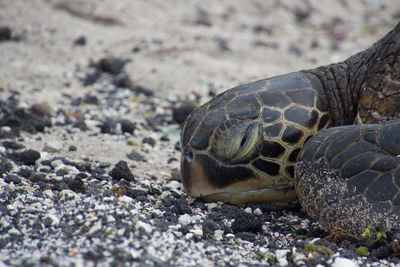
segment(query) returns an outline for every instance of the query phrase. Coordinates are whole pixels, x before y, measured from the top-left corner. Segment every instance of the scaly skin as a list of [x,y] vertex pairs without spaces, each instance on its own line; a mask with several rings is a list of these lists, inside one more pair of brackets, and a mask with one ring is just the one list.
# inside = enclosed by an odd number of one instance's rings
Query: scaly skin
[[384,37],[369,48],[349,58],[343,62],[319,67],[315,69],[303,71],[309,77],[317,83],[321,83],[332,119],[332,126],[345,125],[356,123],[372,123],[384,121],[399,117],[400,113],[400,22],[395,28]]

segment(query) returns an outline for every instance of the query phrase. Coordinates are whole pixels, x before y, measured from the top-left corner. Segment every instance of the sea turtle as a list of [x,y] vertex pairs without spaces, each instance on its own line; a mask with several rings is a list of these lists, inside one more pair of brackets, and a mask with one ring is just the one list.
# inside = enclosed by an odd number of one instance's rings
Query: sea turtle
[[327,230],[338,227],[357,235],[366,228],[381,224],[387,229],[400,226],[400,38],[400,22],[394,29],[371,47],[342,62],[256,81],[227,90],[193,111],[186,120],[181,133],[181,175],[185,189],[190,195],[210,201],[221,201],[239,204],[250,202],[267,202],[270,208],[282,208],[292,206],[299,202],[308,214],[322,224]]

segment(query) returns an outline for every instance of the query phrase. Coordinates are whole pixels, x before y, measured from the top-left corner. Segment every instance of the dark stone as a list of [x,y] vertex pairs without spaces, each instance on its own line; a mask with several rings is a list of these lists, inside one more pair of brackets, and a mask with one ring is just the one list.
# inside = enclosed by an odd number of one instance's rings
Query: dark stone
[[41,157],[40,153],[38,151],[32,150],[30,150],[32,149],[21,152],[12,154],[11,156],[16,162],[21,163],[27,165],[34,165],[36,161],[37,160]]
[[98,165],[99,168],[107,168],[111,166],[111,163],[107,162],[99,162]]
[[370,256],[375,257],[379,259],[387,258],[388,257],[392,254],[390,250],[387,246],[382,246],[375,249],[370,252]]
[[40,173],[36,173],[32,174],[30,178],[28,179],[32,182],[35,183],[40,182],[44,182],[46,181],[46,177],[47,177],[45,173],[44,173],[38,172]]
[[202,225],[203,234],[203,238],[209,239],[213,240],[214,238],[214,234],[215,230],[221,229],[220,228],[220,226],[218,224],[211,220],[205,220]]
[[242,213],[237,216],[232,224],[231,228],[234,233],[245,232],[254,232],[252,233],[260,232],[263,223],[262,222],[258,217],[252,214],[246,213]]
[[126,155],[128,159],[135,161],[146,161],[144,156],[134,150],[133,150],[128,154]]
[[181,146],[180,141],[177,141],[174,146],[174,149],[177,151],[181,151]]
[[145,137],[144,139],[143,137],[142,143],[146,143],[152,146],[153,148],[156,142],[154,138],[150,137]]
[[130,188],[130,190],[129,188],[125,194],[127,196],[131,197],[133,199],[139,199],[137,198],[142,197],[144,196],[146,200],[147,198],[147,194],[146,192],[141,190],[135,189]]
[[2,146],[8,149],[12,149],[16,150],[24,148],[24,145],[18,143],[13,141],[4,141],[2,144]]
[[193,110],[194,110],[196,106],[192,103],[187,102],[174,107],[172,111],[172,113],[173,121],[174,121],[179,124],[182,124]]
[[86,124],[85,122],[85,118],[82,116],[78,118],[77,118],[75,122],[72,125],[73,127],[78,128],[82,131],[85,131],[89,129]]
[[86,45],[87,41],[86,37],[84,36],[79,36],[79,37],[75,39],[73,43],[74,45],[78,45],[82,46]]
[[117,75],[118,74],[122,71],[126,63],[130,62],[132,60],[128,59],[124,59],[116,58],[109,57],[111,58],[104,58],[100,59],[96,66],[96,68],[102,71],[107,72],[111,74]]
[[69,151],[77,151],[77,147],[73,145],[70,145],[69,147]]
[[192,211],[190,207],[185,200],[181,199],[178,199],[174,197],[170,196],[163,199],[162,201],[164,205],[167,209],[168,210],[176,215],[188,214],[192,214]]
[[13,169],[13,167],[11,163],[6,161],[2,161],[1,163],[0,161],[0,176],[2,176],[2,174],[7,173]]
[[10,27],[6,26],[0,26],[0,41],[6,41],[11,40],[11,35],[12,31],[11,31]]
[[114,77],[113,81],[113,85],[120,88],[131,88],[132,86],[132,82],[128,74],[124,72],[122,72],[120,73]]
[[84,103],[90,104],[97,105],[99,104],[99,100],[98,100],[97,96],[92,95],[88,94],[86,94],[83,100]]
[[161,191],[158,189],[152,186],[151,185],[148,191],[148,194],[153,195],[161,195]]
[[22,179],[18,176],[13,174],[9,174],[5,177],[4,181],[7,183],[11,183],[11,182],[15,184],[18,184],[22,182]]
[[133,134],[136,126],[136,124],[128,120],[120,120],[119,122],[121,126],[121,131],[124,133],[128,133]]
[[116,129],[117,121],[113,119],[109,118],[108,118],[98,127],[100,127],[101,133],[114,134],[116,133]]
[[109,173],[111,177],[115,180],[120,180],[123,178],[129,181],[135,181],[134,176],[130,170],[126,162],[121,160],[115,166]]
[[[94,84],[101,76],[101,71],[97,70],[95,72],[91,73],[86,73],[85,77],[81,80],[82,84],[85,86],[89,86]],[[81,103],[81,99],[79,98],[78,97],[79,101],[75,101],[78,99],[74,99],[73,102],[70,103],[73,105],[80,105]]]
[[77,193],[85,193],[86,189],[83,182],[80,178],[74,178],[73,180],[68,183],[68,187],[73,191]]
[[169,139],[168,135],[164,135],[160,137],[160,138],[161,141],[165,141],[166,142],[171,140]]
[[21,176],[25,178],[29,178],[28,179],[32,176],[34,172],[32,170],[24,168],[21,168],[18,173]]
[[142,94],[146,96],[153,96],[154,94],[153,90],[146,88],[140,85],[134,85],[136,86],[129,87],[129,89],[137,94]]

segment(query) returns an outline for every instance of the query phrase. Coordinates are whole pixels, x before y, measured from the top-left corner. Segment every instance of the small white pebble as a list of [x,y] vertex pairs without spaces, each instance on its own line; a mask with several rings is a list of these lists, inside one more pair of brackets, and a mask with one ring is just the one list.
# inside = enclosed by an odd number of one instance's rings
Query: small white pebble
[[59,165],[63,165],[65,166],[63,163],[63,161],[59,159],[55,160],[54,160],[49,164],[54,168],[61,166]]
[[223,239],[223,235],[224,231],[222,230],[215,230],[214,235],[215,240],[218,240],[219,241]]
[[141,229],[143,229],[146,233],[150,234],[152,232],[152,228],[151,225],[148,224],[141,221],[138,221],[135,226],[136,230]]
[[122,196],[118,197],[118,200],[125,203],[130,203],[134,200],[132,198],[124,195],[125,196]]
[[193,229],[189,231],[192,232],[194,235],[201,236],[203,235],[203,233],[202,229]]
[[13,228],[9,230],[8,233],[9,234],[13,234],[18,235],[22,234],[15,228]]
[[97,223],[96,221],[87,233],[89,235],[93,234],[98,231],[101,230],[101,221],[98,221]]
[[193,238],[194,234],[192,233],[187,233],[185,236],[185,240],[189,240]]
[[293,260],[295,261],[293,262],[299,265],[303,265],[305,264],[305,260],[307,259],[306,255],[305,255],[301,253],[299,254],[297,254],[294,258]]
[[252,214],[252,209],[249,207],[248,207],[244,209],[245,212],[251,214]]
[[286,256],[287,258],[287,253],[290,251],[287,249],[278,249],[277,251],[276,249],[275,255],[280,266],[284,266],[288,265],[288,262]]
[[332,265],[332,267],[356,267],[357,265],[351,260],[346,258],[338,257],[336,257]]
[[208,207],[206,208],[210,210],[217,207],[218,204],[214,202],[210,203],[206,203],[205,206]]
[[172,230],[179,230],[181,227],[182,226],[178,224],[176,225],[169,225],[169,227],[168,228]]
[[257,208],[252,212],[256,215],[259,216],[263,214],[261,210],[258,208]]
[[178,223],[182,225],[182,226],[187,225],[191,223],[191,216],[188,214],[182,214],[184,215],[180,215],[178,219]]
[[171,189],[177,189],[181,187],[181,182],[175,181],[176,180],[172,180],[170,181],[166,184],[166,188],[167,187]]

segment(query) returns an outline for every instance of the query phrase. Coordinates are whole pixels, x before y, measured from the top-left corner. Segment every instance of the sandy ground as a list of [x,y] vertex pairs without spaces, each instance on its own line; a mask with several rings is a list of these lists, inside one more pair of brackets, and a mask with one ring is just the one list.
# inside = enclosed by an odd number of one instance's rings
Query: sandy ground
[[[190,98],[194,93],[201,96],[201,102],[207,100],[210,91],[218,92],[236,85],[254,80],[342,60],[369,46],[393,27],[400,19],[400,4],[398,0],[375,1],[331,1],[327,0],[293,1],[264,1],[258,0],[238,1],[226,0],[216,1],[156,0],[74,0],[66,1],[44,0],[1,0],[0,5],[0,26],[10,26],[14,35],[22,39],[18,41],[0,42],[0,98],[6,99],[12,89],[21,93],[22,105],[27,106],[45,100],[56,110],[66,105],[65,96],[82,96],[94,90],[92,86],[84,87],[79,80],[81,72],[77,70],[87,68],[90,60],[95,61],[106,55],[132,59],[125,67],[132,80],[144,87],[154,90],[157,99]],[[100,161],[117,162],[131,150],[126,141],[114,136],[79,133],[72,135],[61,133],[56,126],[37,137],[26,134],[25,141],[34,149],[43,150],[46,144],[56,144],[58,151],[48,156],[64,155],[73,158],[89,158]],[[174,151],[172,144],[180,139],[176,134],[170,136],[171,142],[167,144],[160,143],[154,148],[140,146],[140,150],[145,152],[148,162],[139,165],[135,172],[168,176],[171,170],[178,167],[178,161],[167,163],[169,157],[179,158],[179,152]],[[152,136],[158,140],[161,134],[143,130],[130,138],[137,143],[145,136]],[[88,44],[82,46],[74,45],[74,39],[85,35]],[[137,109],[127,115],[141,117],[146,110]],[[79,147],[78,151],[70,152],[67,148],[72,143]]]

